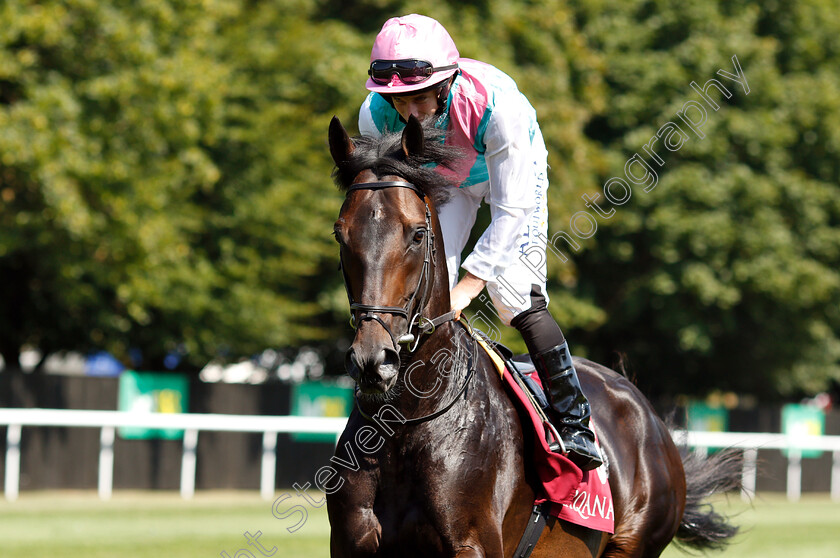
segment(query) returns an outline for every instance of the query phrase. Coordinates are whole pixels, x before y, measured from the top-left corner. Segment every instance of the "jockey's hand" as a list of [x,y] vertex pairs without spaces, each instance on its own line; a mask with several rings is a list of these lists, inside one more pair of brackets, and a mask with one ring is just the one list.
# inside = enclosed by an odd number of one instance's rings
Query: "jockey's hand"
[[450,293],[451,307],[451,311],[456,311],[455,318],[456,320],[460,318],[461,313],[482,290],[487,282],[468,272],[455,286]]

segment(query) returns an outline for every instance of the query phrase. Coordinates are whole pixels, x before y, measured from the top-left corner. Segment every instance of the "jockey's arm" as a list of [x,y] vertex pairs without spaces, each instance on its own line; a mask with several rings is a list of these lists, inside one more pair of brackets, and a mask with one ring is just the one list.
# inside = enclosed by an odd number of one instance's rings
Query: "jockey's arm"
[[478,240],[471,254],[465,260],[461,267],[468,272],[468,284],[454,294],[478,296],[486,282],[497,280],[519,256],[518,239],[536,205],[533,179],[535,167],[535,148],[531,142],[530,126],[537,124],[523,112],[517,109],[522,101],[518,98],[509,103],[498,105],[492,116],[484,138],[486,147],[485,156],[491,189],[485,199],[490,206],[491,222]]

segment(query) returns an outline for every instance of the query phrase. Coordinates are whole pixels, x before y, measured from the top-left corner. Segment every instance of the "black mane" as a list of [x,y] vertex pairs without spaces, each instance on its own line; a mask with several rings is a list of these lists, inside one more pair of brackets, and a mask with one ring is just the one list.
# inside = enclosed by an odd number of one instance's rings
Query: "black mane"
[[433,165],[441,165],[452,170],[452,165],[461,155],[459,148],[443,145],[443,133],[430,125],[424,125],[424,152],[422,156],[407,157],[401,148],[402,133],[389,133],[378,138],[367,136],[358,136],[351,139],[355,147],[348,161],[335,168],[333,177],[340,191],[346,191],[357,175],[365,170],[370,170],[379,178],[389,175],[395,175],[415,185],[431,198],[438,208],[449,199],[449,189],[455,185],[453,181],[434,170]]

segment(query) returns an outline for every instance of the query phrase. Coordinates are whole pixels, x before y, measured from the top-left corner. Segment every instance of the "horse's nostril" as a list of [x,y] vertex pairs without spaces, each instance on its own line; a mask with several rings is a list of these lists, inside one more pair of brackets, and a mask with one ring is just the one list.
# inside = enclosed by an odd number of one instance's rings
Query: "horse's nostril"
[[400,365],[400,361],[398,353],[396,351],[389,349],[384,349],[383,353],[382,365],[391,366],[398,369]]
[[346,352],[345,357],[345,369],[349,376],[354,380],[358,380],[360,373],[360,367],[356,359],[355,351],[351,348]]
[[400,360],[397,352],[386,348],[376,349],[369,353],[363,350],[357,351],[352,348],[345,353],[345,367],[348,374],[357,384],[363,393],[382,393],[388,390],[396,380],[399,370]]

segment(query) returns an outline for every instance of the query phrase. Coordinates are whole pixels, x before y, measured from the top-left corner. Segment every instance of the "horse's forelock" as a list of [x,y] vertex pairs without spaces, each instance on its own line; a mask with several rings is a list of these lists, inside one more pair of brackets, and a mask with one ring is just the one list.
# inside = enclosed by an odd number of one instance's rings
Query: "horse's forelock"
[[425,142],[423,155],[419,157],[406,157],[401,146],[401,133],[386,134],[378,138],[367,136],[360,136],[353,138],[354,148],[349,160],[334,170],[333,177],[339,189],[345,193],[357,175],[365,170],[371,170],[378,178],[390,175],[398,176],[415,185],[431,198],[438,208],[449,199],[449,190],[453,185],[452,181],[433,169],[433,165],[441,165],[449,169],[460,156],[460,149],[444,145],[441,132],[433,127],[424,126],[424,134]]

